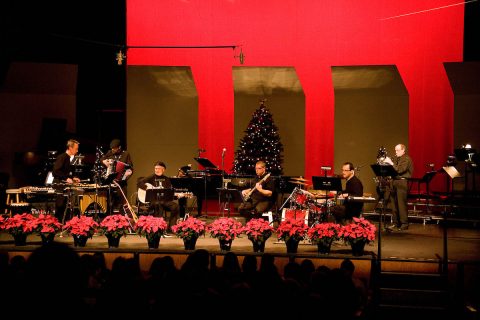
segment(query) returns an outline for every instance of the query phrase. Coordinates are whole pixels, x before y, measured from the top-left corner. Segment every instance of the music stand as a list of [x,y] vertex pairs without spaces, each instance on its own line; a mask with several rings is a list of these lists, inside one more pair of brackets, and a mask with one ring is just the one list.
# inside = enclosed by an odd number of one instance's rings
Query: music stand
[[313,176],[312,175],[313,188],[316,190],[337,191],[342,191],[341,178],[335,177]]
[[241,203],[243,202],[243,198],[242,193],[240,190],[236,189],[227,189],[217,188],[220,200],[223,206],[224,207],[220,209],[222,212],[222,216],[224,216],[225,210],[229,213],[227,215],[230,219],[230,204],[233,203]]
[[[312,176],[313,187],[315,190],[336,191],[341,191],[342,189],[341,178],[337,177],[316,176]],[[327,196],[323,205],[325,210],[324,217],[319,219],[326,221],[330,213],[330,208],[328,205],[328,198]],[[335,203],[336,203],[338,192],[335,195]]]
[[173,201],[174,197],[174,191],[173,189],[161,188],[152,188],[146,190],[145,202],[149,202],[150,203],[154,201]]
[[228,217],[230,217],[230,204],[233,203],[243,203],[243,197],[241,191],[237,189],[229,189],[217,188],[219,195],[220,202],[223,204],[222,213],[222,217],[224,214],[225,209],[228,213]]
[[[392,165],[388,165],[372,164],[371,167],[374,173],[377,177],[381,177],[383,179],[387,177],[393,177],[397,176],[397,172]],[[381,258],[381,237],[382,223],[382,219],[384,219],[386,202],[385,196],[383,194],[382,201],[382,209],[380,215],[378,226],[378,253],[377,251],[378,259],[378,270],[380,270]]]
[[421,183],[425,183],[426,187],[426,210],[428,214],[428,211],[430,194],[429,189],[429,185],[431,181],[436,174],[438,172],[434,171],[429,171],[431,172],[426,172],[422,178],[418,179],[413,178],[409,179],[409,180],[417,182],[417,192],[419,197],[420,195],[420,185]]

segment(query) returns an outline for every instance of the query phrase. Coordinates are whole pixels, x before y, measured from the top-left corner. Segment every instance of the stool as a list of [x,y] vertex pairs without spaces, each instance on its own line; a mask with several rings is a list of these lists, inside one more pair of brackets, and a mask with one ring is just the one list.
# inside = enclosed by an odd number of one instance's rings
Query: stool
[[11,204],[16,203],[20,203],[20,195],[22,192],[22,190],[20,189],[7,189],[6,192],[6,201],[5,214],[11,214],[10,208]]

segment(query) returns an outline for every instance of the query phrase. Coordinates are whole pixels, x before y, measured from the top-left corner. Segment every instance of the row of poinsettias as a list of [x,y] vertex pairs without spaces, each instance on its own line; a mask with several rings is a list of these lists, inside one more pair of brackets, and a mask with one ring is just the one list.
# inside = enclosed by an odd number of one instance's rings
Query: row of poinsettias
[[[198,237],[208,232],[213,237],[228,240],[232,240],[242,233],[246,234],[250,240],[267,240],[275,231],[279,240],[287,240],[292,237],[299,241],[308,237],[313,243],[323,238],[342,239],[346,241],[354,241],[358,239],[364,239],[368,242],[375,240],[375,226],[363,218],[355,218],[352,223],[344,226],[330,222],[321,223],[308,227],[303,220],[297,220],[291,219],[283,221],[275,228],[264,219],[252,219],[244,225],[232,218],[223,217],[215,220],[208,225],[201,220],[192,217],[178,223],[171,230],[180,238],[189,238]],[[117,214],[107,216],[98,224],[93,218],[84,215],[73,218],[62,225],[55,216],[47,214],[40,214],[36,216],[25,213],[6,218],[0,215],[0,230],[4,230],[13,235],[22,234],[54,234],[63,230],[70,234],[91,237],[97,232],[115,237],[125,236],[132,229],[141,236],[164,235],[167,230],[167,224],[163,218],[151,216],[141,216],[136,222],[129,220],[126,216]]]

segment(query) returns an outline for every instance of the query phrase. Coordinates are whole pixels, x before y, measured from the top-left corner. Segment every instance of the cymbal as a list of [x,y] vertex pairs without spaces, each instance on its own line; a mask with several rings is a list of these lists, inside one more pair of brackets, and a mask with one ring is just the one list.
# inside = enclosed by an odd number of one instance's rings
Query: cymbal
[[299,178],[290,178],[290,180],[302,181],[303,182],[310,181],[301,177],[297,177]]
[[294,181],[290,180],[289,183],[301,185],[305,186],[309,184],[304,183],[300,181]]

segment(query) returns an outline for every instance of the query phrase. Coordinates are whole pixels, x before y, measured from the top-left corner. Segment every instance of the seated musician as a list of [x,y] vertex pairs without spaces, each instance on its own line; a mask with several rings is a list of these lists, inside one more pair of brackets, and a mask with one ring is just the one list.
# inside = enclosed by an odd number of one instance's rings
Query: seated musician
[[353,217],[359,217],[362,211],[363,207],[363,202],[356,202],[348,201],[348,196],[363,196],[363,185],[359,178],[355,176],[354,165],[350,162],[345,162],[342,166],[342,178],[346,179],[346,187],[342,192],[338,199],[343,200],[343,204],[335,206],[332,211],[336,221],[339,223],[346,224],[350,223]]
[[257,175],[254,188],[242,190],[242,195],[244,199],[249,198],[238,207],[239,212],[246,217],[247,221],[253,218],[257,218],[261,217],[262,213],[268,212],[272,207],[275,201],[274,196],[273,196],[275,187],[273,178],[267,177],[266,168],[266,163],[263,161],[258,161],[255,166],[256,176]]
[[[166,168],[165,163],[161,161],[157,161],[154,165],[154,174],[151,175],[139,180],[137,185],[137,187],[144,190],[155,187],[159,188],[172,189],[172,184],[170,178],[164,175]],[[163,199],[155,200],[150,201],[150,209],[153,210],[153,215],[158,217],[158,216],[166,218],[164,211],[167,210],[171,212],[170,218],[167,222],[168,226],[168,230],[170,230],[171,226],[175,225],[179,215],[179,208],[178,204],[174,201],[162,200]]]
[[[63,195],[63,191],[65,187],[65,184],[71,184],[80,182],[79,178],[73,176],[74,169],[72,163],[76,154],[78,153],[79,146],[79,142],[75,140],[71,139],[67,143],[67,150],[56,158],[53,168],[53,176],[54,178],[53,183],[58,193],[56,200],[55,211],[55,216],[62,222],[67,220],[71,217],[65,217],[67,201],[73,199],[68,199]],[[69,215],[74,215],[71,211]]]
[[[119,161],[128,165],[129,169],[126,169],[123,173],[122,178],[118,183],[121,187],[126,197],[127,195],[127,179],[132,175],[133,171],[133,163],[130,154],[127,150],[122,149],[121,141],[118,139],[113,139],[110,144],[110,150],[100,158],[103,165],[108,168],[113,165],[115,161]],[[116,188],[112,188],[111,195],[110,203],[109,204],[114,211],[119,211],[120,208],[123,208],[124,200],[123,196],[121,193],[121,191]]]

